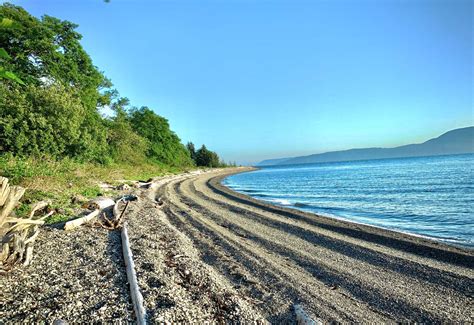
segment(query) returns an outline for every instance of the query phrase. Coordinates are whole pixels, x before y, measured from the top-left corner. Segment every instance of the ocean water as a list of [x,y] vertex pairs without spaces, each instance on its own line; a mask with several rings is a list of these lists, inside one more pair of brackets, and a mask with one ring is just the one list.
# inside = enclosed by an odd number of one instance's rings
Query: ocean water
[[224,179],[223,184],[238,192],[275,204],[351,221],[427,237],[457,245],[474,247],[474,154],[376,160],[267,167],[251,172],[233,175]]

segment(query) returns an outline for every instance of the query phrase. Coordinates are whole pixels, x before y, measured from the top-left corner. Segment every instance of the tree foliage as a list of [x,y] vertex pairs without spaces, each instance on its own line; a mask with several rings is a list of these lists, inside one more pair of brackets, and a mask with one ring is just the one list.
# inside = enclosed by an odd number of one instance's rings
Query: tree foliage
[[[119,97],[118,91],[112,88],[112,83],[93,64],[91,59],[79,43],[82,37],[76,30],[77,24],[44,15],[41,19],[33,17],[21,7],[6,3],[0,6],[0,78],[4,71],[14,71],[19,82],[11,82],[14,78],[0,79],[0,151],[20,156],[36,156],[69,157],[83,161],[109,162],[113,161],[131,164],[139,164],[148,161],[179,167],[193,166],[198,162],[203,166],[215,167],[219,165],[219,157],[204,146],[196,152],[194,148],[184,146],[177,135],[171,130],[168,121],[147,107],[131,108],[128,99]],[[104,117],[98,112],[105,107],[111,108],[114,113],[113,117]],[[5,21],[9,27],[12,23],[15,28],[1,28]],[[25,86],[19,85],[25,80]]]
[[20,155],[34,155],[49,154],[55,156],[71,156],[91,159],[100,155],[105,150],[105,130],[87,118],[84,107],[74,93],[64,86],[58,85],[42,86],[28,85],[26,89],[0,84],[0,147],[3,152],[7,151]]
[[[11,59],[10,55],[7,52],[4,48],[0,48],[0,79],[8,79],[16,82],[20,84],[24,85],[24,83],[16,74],[11,71],[9,71],[3,66],[4,64],[3,62]],[[0,31],[13,27],[13,22],[11,19],[5,18],[1,18],[0,23]]]
[[231,165],[227,164],[221,160],[217,153],[212,151],[208,150],[206,146],[202,144],[201,148],[196,151],[193,142],[188,142],[186,146],[196,166],[209,167],[226,167]]
[[8,19],[14,22],[14,28],[0,28],[0,43],[13,59],[6,62],[8,70],[14,71],[22,80],[29,84],[58,83],[69,86],[75,90],[87,108],[94,109],[100,95],[99,90],[108,84],[107,80],[99,70],[93,65],[89,55],[85,52],[80,43],[81,35],[76,31],[77,25],[68,21],[64,21],[46,15],[39,19],[32,16],[21,7],[6,3],[0,6],[0,17]]
[[172,165],[183,166],[191,165],[192,161],[189,153],[185,147],[180,141],[179,137],[172,131],[170,129],[168,120],[156,114],[146,106],[139,109],[133,109],[130,114],[130,122],[137,133],[149,141],[150,145],[147,154],[150,158]]
[[146,153],[149,146],[149,142],[134,131],[130,122],[126,109],[129,103],[128,99],[124,98],[121,98],[111,105],[112,110],[115,112],[115,116],[106,122],[108,126],[108,131],[107,142],[109,146],[110,153],[114,161],[128,163],[143,163],[146,158]]

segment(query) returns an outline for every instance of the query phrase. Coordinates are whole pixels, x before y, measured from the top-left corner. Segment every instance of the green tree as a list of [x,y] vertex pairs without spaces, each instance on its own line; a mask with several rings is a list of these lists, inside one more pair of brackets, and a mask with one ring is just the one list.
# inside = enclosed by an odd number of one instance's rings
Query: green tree
[[192,142],[188,142],[186,146],[186,147],[190,154],[192,160],[195,162],[196,158],[196,152],[194,144]]
[[[77,25],[73,23],[48,16],[38,19],[20,7],[6,3],[0,6],[0,150],[18,155],[47,155],[57,157],[66,156],[88,161],[108,162],[112,159],[119,162],[132,163],[142,163],[145,159],[177,167],[193,166],[198,159],[203,166],[216,167],[220,164],[218,155],[204,147],[196,152],[193,144],[189,143],[187,147],[182,144],[178,136],[171,130],[167,120],[146,107],[128,110],[129,103],[126,98],[118,98],[118,92],[112,88],[112,83],[93,65],[92,61],[80,44],[82,36],[76,31]],[[109,118],[101,116],[99,112],[102,107],[110,107],[114,112],[114,116]],[[26,85],[19,87],[24,80]]]
[[[16,82],[20,84],[24,85],[24,83],[17,75],[12,72],[5,69],[2,63],[3,62],[12,58],[10,56],[4,48],[0,48],[0,65],[0,75],[0,79],[8,79]],[[7,18],[2,18],[0,21],[0,31],[5,29],[12,28],[14,24],[12,20]]]
[[6,70],[15,71],[19,78],[27,83],[36,85],[58,83],[72,87],[77,93],[79,98],[88,110],[93,112],[101,96],[100,91],[110,86],[110,82],[103,75],[92,63],[91,59],[80,44],[81,35],[76,31],[77,25],[67,21],[63,21],[49,16],[44,16],[40,19],[35,18],[22,8],[11,4],[7,3],[0,6],[0,18],[9,20],[14,22],[14,28],[0,28],[0,43],[12,59],[4,63]]
[[29,85],[24,88],[15,87],[0,83],[0,143],[1,151],[6,151],[21,155],[38,155],[47,154],[55,156],[74,156],[89,159],[102,155],[106,146],[105,139],[105,130],[102,125],[95,125],[86,119],[85,110],[80,100],[66,87],[59,85],[41,86]]
[[210,167],[219,167],[220,163],[218,155],[214,152],[207,149],[205,145],[201,145],[203,146],[196,152],[196,164],[197,166]]
[[[20,7],[6,3],[0,6],[0,18],[4,21],[12,21],[15,28],[0,28],[0,43],[11,59],[2,61],[4,71],[13,71],[29,85],[20,91],[17,85],[10,83],[2,83],[2,93],[0,97],[2,132],[2,147],[7,148],[16,154],[45,153],[55,155],[66,155],[86,160],[103,160],[107,155],[106,131],[103,119],[98,112],[98,106],[106,105],[111,101],[106,90],[112,84],[97,69],[80,44],[81,35],[75,31],[77,25],[45,15],[41,20],[34,17]],[[32,139],[24,143],[24,137]]]
[[114,112],[115,116],[106,121],[107,127],[107,141],[110,153],[114,161],[121,162],[139,164],[145,161],[148,148],[148,141],[136,133],[133,129],[127,113],[126,108],[129,104],[129,100],[126,98],[119,98],[118,100],[112,103],[111,108]]
[[170,129],[168,121],[164,118],[156,114],[146,106],[139,109],[133,109],[130,113],[130,119],[133,129],[140,135],[149,141],[148,156],[156,161],[167,164],[177,166],[190,166],[193,164],[189,153],[185,146],[180,141],[179,137],[172,131]]

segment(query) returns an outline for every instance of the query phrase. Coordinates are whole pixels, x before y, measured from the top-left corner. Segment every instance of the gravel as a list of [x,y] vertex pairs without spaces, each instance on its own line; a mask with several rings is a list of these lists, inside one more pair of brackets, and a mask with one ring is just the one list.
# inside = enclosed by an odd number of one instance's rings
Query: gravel
[[[473,305],[474,289],[473,252],[406,235],[332,219],[286,208],[276,207],[234,192],[219,184],[223,176],[246,169],[198,172],[153,179],[151,186],[141,184],[144,188],[123,188],[122,194],[135,194],[139,200],[131,202],[125,216],[139,284],[143,296],[149,323],[201,323],[234,324],[295,323],[294,304],[299,304],[313,319],[325,322],[364,322],[383,323],[402,322],[445,323],[474,322]],[[89,224],[69,232],[53,227],[43,227],[35,245],[35,254],[30,266],[16,268],[8,274],[0,277],[0,323],[51,323],[58,320],[70,322],[134,322],[135,318],[126,277],[119,230],[108,230]]]

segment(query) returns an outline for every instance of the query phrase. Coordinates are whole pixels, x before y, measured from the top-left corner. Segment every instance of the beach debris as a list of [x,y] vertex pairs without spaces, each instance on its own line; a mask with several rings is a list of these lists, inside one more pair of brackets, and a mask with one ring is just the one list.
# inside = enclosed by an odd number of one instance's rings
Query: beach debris
[[111,230],[119,229],[122,225],[126,210],[129,205],[130,201],[137,201],[139,197],[132,195],[125,195],[118,199],[115,203],[112,210],[113,214],[113,218],[108,218],[106,213],[102,213],[102,221],[100,222],[100,226],[106,229]]
[[117,190],[123,191],[130,190],[131,188],[131,186],[125,183],[126,184],[122,184],[116,187]]
[[138,201],[138,197],[134,195],[128,194],[130,195],[125,195],[120,198],[122,198],[126,201]]
[[143,302],[143,297],[140,292],[138,284],[134,261],[133,260],[133,256],[131,251],[127,228],[127,224],[123,224],[121,235],[122,243],[122,247],[124,259],[126,267],[127,278],[130,286],[130,292],[134,308],[136,319],[138,325],[142,325],[146,324],[146,311]]
[[116,188],[113,185],[106,183],[103,182],[98,184],[101,189],[101,190],[106,191],[114,190]]
[[309,317],[309,315],[304,311],[303,307],[299,304],[295,304],[293,307],[296,316],[297,324],[302,325],[321,325],[323,324],[319,321],[315,321]]
[[14,265],[21,263],[26,266],[30,264],[33,256],[33,251],[34,243],[39,233],[39,227],[45,223],[45,219],[52,215],[54,211],[47,212],[43,217],[38,217],[37,212],[45,212],[50,204],[50,201],[41,201],[34,204],[27,218],[19,218],[12,215],[12,211],[17,205],[25,192],[24,188],[17,186],[10,186],[8,178],[0,177],[0,234],[1,238],[0,259],[0,271],[4,272],[12,269]]
[[161,196],[159,197],[155,200],[158,206],[156,207],[162,207],[164,205],[164,201],[163,201]]
[[55,325],[65,325],[69,324],[65,321],[61,319],[58,319],[54,320],[52,324]]
[[71,230],[78,227],[87,222],[88,222],[99,215],[100,210],[98,209],[97,209],[92,212],[82,217],[66,222],[64,228],[66,230]]

